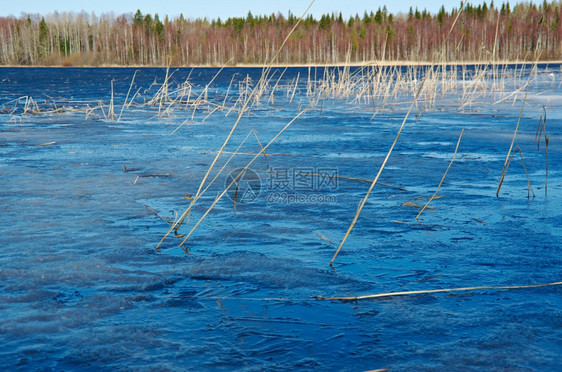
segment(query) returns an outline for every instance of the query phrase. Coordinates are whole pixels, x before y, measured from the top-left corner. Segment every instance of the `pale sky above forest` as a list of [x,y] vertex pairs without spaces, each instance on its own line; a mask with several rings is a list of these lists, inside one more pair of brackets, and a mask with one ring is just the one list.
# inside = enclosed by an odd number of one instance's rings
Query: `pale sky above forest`
[[[7,16],[12,15],[18,17],[25,13],[45,15],[55,12],[93,12],[97,15],[112,12],[116,15],[135,12],[139,8],[143,14],[159,14],[162,20],[166,14],[173,19],[181,14],[186,18],[206,18],[210,19],[247,16],[249,10],[255,15],[267,15],[280,12],[286,15],[290,9],[295,16],[300,16],[308,6],[310,0],[286,0],[280,1],[246,0],[163,0],[159,1],[151,0],[92,0],[88,1],[76,0],[27,0],[23,1],[5,0],[0,0],[0,16]],[[443,4],[448,12],[453,8],[460,8],[460,0],[392,0],[388,1],[358,0],[316,0],[309,12],[317,18],[323,14],[332,12],[341,13],[346,18],[357,13],[362,16],[365,10],[374,11],[386,5],[389,12],[396,14],[402,12],[406,14],[411,6],[416,7],[421,11],[425,8],[432,13],[436,13]],[[477,5],[484,0],[471,0],[472,4]],[[496,1],[497,7],[501,6],[502,1]],[[509,3],[513,6],[518,0],[514,0]]]

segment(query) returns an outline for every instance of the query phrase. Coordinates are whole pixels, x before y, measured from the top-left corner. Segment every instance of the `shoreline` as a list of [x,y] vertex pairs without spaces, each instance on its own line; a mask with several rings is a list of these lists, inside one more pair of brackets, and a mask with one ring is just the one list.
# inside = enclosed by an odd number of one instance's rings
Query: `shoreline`
[[336,68],[340,67],[344,68],[349,67],[408,67],[437,66],[463,66],[474,65],[483,66],[490,65],[495,66],[518,65],[548,65],[552,64],[557,65],[562,65],[562,60],[543,61],[475,61],[441,62],[413,61],[373,61],[353,63],[318,64],[314,63],[306,64],[239,64],[222,66],[220,65],[200,65],[178,66],[152,65],[79,65],[72,66],[52,65],[0,65],[0,69],[5,68],[169,68],[264,68],[268,67],[277,68]]

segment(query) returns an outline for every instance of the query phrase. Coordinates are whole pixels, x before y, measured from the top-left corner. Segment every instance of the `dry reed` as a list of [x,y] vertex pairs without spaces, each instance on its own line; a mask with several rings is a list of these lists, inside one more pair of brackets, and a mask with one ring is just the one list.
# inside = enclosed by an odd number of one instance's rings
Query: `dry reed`
[[414,106],[415,101],[413,101],[400,127],[399,128],[395,138],[381,165],[377,174],[371,184],[365,196],[360,203],[356,213],[344,236],[335,253],[329,263],[330,267],[331,266],[345,243],[351,231],[355,225],[362,210],[367,201],[369,196],[378,180],[398,140],[407,120],[410,113]]
[[[130,86],[126,96],[123,104],[118,118],[117,117],[117,121],[120,121],[123,111],[126,105],[128,108],[127,104],[127,101],[129,97],[131,90],[133,86],[136,75],[138,71],[139,70],[136,70],[132,78]],[[134,99],[134,95],[133,98],[131,101]]]
[[443,175],[441,180],[435,192],[423,207],[420,211],[416,217],[416,220],[420,221],[419,220],[420,215],[424,212],[424,210],[428,207],[432,200],[434,200],[438,193],[440,188],[444,182],[445,178],[449,171],[456,157],[458,150],[464,131],[464,129],[463,129],[460,134],[455,149],[453,156],[444,174]]
[[[182,224],[192,207],[200,197],[201,192],[212,170],[229,142],[253,96],[261,94],[255,89],[253,89],[249,96],[244,99],[244,102],[237,118],[219,151],[210,165],[201,182],[194,199],[188,208],[182,214],[179,219],[164,236],[156,247],[156,250],[169,234],[173,230],[177,230]],[[288,34],[265,70],[262,74],[256,87],[262,87],[261,82],[265,81],[274,63],[284,46],[310,9],[315,1],[312,0],[303,14],[298,20],[293,28]],[[218,201],[228,191],[228,187],[215,201],[203,216],[191,230],[187,235],[180,245],[181,247]],[[229,187],[242,175],[240,173],[231,183]],[[289,124],[274,138],[276,138],[291,124]],[[304,112],[302,112],[289,123],[291,123]],[[258,153],[250,163],[251,164],[259,155]],[[262,151],[269,146],[270,142]]]
[[[181,226],[187,218],[187,223],[189,223],[190,218],[190,214],[193,207],[197,202],[215,182],[234,157],[239,154],[239,150],[246,142],[252,133],[251,131],[241,142],[240,144],[227,160],[220,170],[217,173],[214,178],[210,180],[205,189],[199,190],[196,195],[192,195],[187,199],[191,201],[187,208],[178,219],[177,219],[158,244],[155,249],[158,250],[160,246],[168,235],[173,231],[176,236],[179,236],[178,231]],[[265,149],[261,150],[265,153]],[[237,180],[236,178],[233,182]],[[260,155],[258,154],[256,157]]]
[[[417,93],[414,97],[408,110],[398,130],[395,138],[382,163],[376,176],[370,186],[365,196],[359,205],[354,217],[337,249],[329,263],[332,268],[333,263],[346,241],[357,221],[361,212],[369,197],[369,196],[378,180],[398,140],[408,118],[413,108],[416,106],[420,92],[424,89],[428,77],[432,75],[434,68],[433,64],[427,72]],[[446,37],[443,42],[443,46],[449,36],[457,21],[462,11],[459,11]]]
[[543,105],[543,114],[541,114],[538,125],[535,139],[537,143],[537,150],[540,150],[540,146],[542,134],[544,133],[545,149],[545,196],[549,195],[548,194],[548,156],[549,138],[546,129],[546,122],[547,118],[546,109]]
[[111,80],[111,96],[106,120],[109,119],[110,121],[114,121],[115,120],[114,101],[114,82],[115,81]]
[[518,131],[520,123],[523,113],[527,99],[528,89],[528,83],[525,91],[525,95],[522,104],[516,127],[513,134],[512,139],[504,164],[501,175],[500,174],[500,179],[496,193],[497,198],[498,197],[508,169],[513,148]]
[[181,242],[180,247],[182,247],[189,238],[216,205],[228,191],[241,177],[260,155],[265,152],[270,145],[274,143],[281,134],[293,124],[296,120],[310,109],[316,102],[312,102],[309,106],[302,110],[288,123],[266,144],[259,153],[254,156],[248,163],[238,174],[224,190],[224,191],[217,196],[209,208],[205,212],[202,216],[192,228],[186,235],[183,241]]

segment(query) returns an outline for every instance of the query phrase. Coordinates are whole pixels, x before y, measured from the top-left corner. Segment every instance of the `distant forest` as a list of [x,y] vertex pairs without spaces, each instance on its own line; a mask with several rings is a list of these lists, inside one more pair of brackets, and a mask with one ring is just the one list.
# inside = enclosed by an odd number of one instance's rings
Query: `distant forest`
[[[340,13],[325,14],[319,19],[309,15],[296,27],[276,60],[277,64],[315,64],[360,63],[372,61],[460,62],[562,60],[562,42],[561,1],[545,2],[541,4],[521,3],[511,7],[508,1],[498,7],[492,2],[476,6],[469,3],[447,12],[444,7],[436,14],[413,7],[408,13],[392,14],[384,7],[345,19]],[[254,16],[250,11],[247,16],[225,19],[189,19],[182,15],[174,19],[138,12],[117,16],[110,14],[97,15],[85,13],[55,13],[43,16],[31,14],[20,17],[0,17],[0,65],[75,66],[137,65],[146,66],[173,66],[261,64],[270,61],[300,18],[292,13]]]

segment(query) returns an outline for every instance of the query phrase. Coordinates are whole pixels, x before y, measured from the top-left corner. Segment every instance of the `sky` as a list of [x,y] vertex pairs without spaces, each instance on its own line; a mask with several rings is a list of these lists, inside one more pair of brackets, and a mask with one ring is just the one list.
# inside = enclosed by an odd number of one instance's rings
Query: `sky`
[[[267,15],[280,12],[286,15],[290,9],[295,16],[300,16],[307,8],[310,0],[288,0],[276,1],[254,0],[112,0],[93,0],[87,1],[73,0],[0,0],[0,16],[14,16],[19,17],[24,13],[46,15],[55,11],[62,12],[93,12],[97,15],[112,12],[116,15],[135,13],[138,8],[144,14],[158,14],[162,20],[167,14],[171,19],[183,14],[185,18],[206,18],[210,19],[247,16],[249,10],[255,15]],[[452,8],[460,8],[460,0],[385,0],[376,1],[370,0],[316,0],[309,12],[317,18],[323,14],[334,12],[341,13],[346,18],[357,13],[363,15],[365,10],[372,11],[386,5],[389,12],[396,14],[401,12],[407,13],[410,7],[417,7],[421,10],[425,8],[432,13],[436,13],[443,4],[449,12]],[[484,0],[472,0],[471,3],[478,4]],[[497,5],[502,3],[498,0]]]

